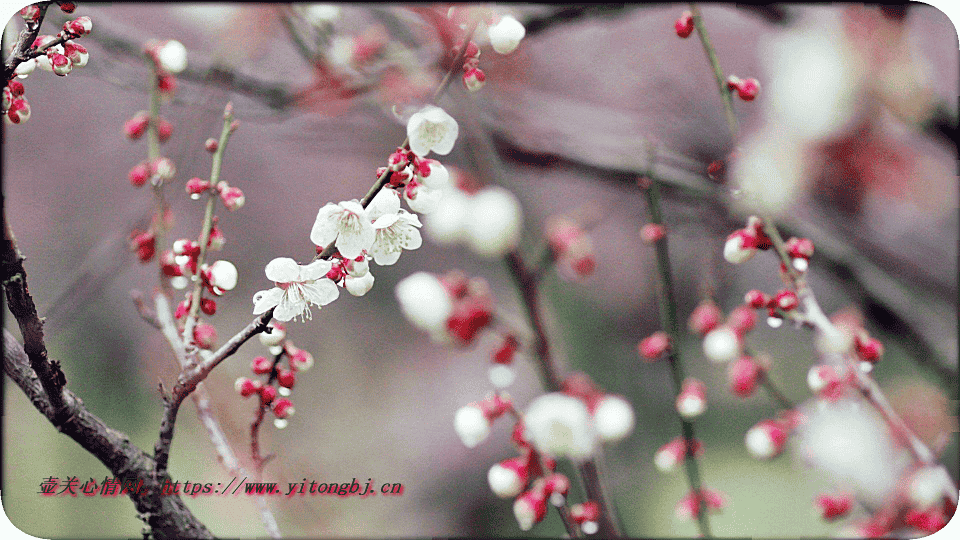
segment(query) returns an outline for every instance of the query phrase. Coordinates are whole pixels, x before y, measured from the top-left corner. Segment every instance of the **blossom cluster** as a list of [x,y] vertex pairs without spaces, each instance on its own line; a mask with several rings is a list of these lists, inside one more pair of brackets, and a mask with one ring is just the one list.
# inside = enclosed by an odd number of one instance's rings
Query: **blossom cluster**
[[[38,35],[20,58],[26,58],[16,64],[13,74],[20,79],[25,79],[38,67],[42,70],[52,72],[59,76],[65,76],[71,72],[73,68],[82,68],[89,62],[89,53],[83,45],[75,42],[76,39],[88,34],[92,31],[92,20],[87,15],[65,22],[61,31],[56,35]],[[31,107],[26,97],[23,83],[15,79],[5,80],[0,111],[6,124],[20,124],[27,121],[31,115]],[[21,9],[20,14],[29,27],[36,28],[42,21],[42,11],[38,4],[31,4]],[[62,2],[58,4],[64,13],[71,14],[77,9],[73,2]]]
[[[515,51],[526,33],[525,26],[510,14],[499,15],[488,9],[484,19],[487,24],[487,36],[492,49],[503,56]],[[465,46],[461,78],[464,85],[470,92],[475,92],[481,89],[486,83],[486,75],[479,67],[480,48],[476,42],[470,40]],[[461,28],[465,28],[467,18],[476,12],[477,8],[459,8],[453,7],[448,12],[448,17],[460,23]],[[455,55],[465,45],[461,43],[453,51]]]
[[[513,510],[520,529],[527,531],[545,518],[548,503],[558,507],[565,506],[570,482],[564,475],[555,472],[557,458],[568,458],[578,463],[591,458],[601,443],[622,440],[634,430],[634,415],[632,407],[623,397],[604,393],[584,374],[574,374],[564,380],[562,391],[545,394],[533,400],[522,414],[515,409],[509,398],[499,394],[493,394],[483,400],[461,407],[455,414],[454,427],[465,446],[471,449],[487,438],[496,419],[509,413],[516,418],[511,437],[519,455],[499,461],[489,469],[487,479],[493,493],[502,498],[514,498]],[[598,509],[596,501],[587,501],[571,508],[571,518],[587,535],[597,531]]]
[[[251,363],[250,369],[254,375],[265,376],[266,380],[241,377],[235,381],[235,388],[240,395],[245,398],[255,394],[259,397],[261,410],[270,410],[275,417],[273,423],[276,428],[282,429],[288,425],[288,419],[295,411],[292,402],[289,398],[297,380],[297,374],[309,370],[314,362],[312,355],[308,352],[295,346],[287,336],[285,325],[274,322],[269,324],[269,331],[259,334],[259,341],[267,348],[272,358],[257,355]],[[282,365],[285,359],[286,367]]]
[[[356,199],[327,204],[320,209],[311,230],[310,237],[320,256],[329,246],[334,248],[329,260],[319,259],[307,265],[299,265],[290,258],[277,258],[267,266],[267,277],[278,285],[272,289],[260,291],[254,297],[255,313],[262,313],[272,308],[276,319],[282,321],[311,316],[310,305],[323,306],[337,299],[340,285],[354,296],[364,296],[372,287],[375,280],[370,268],[370,261],[382,266],[395,264],[404,250],[414,250],[422,245],[420,214],[426,214],[436,210],[450,180],[450,174],[440,161],[426,157],[432,152],[441,155],[450,154],[460,130],[457,121],[439,107],[427,105],[409,119],[407,126],[408,146],[400,147],[388,157],[387,165],[377,170],[377,179],[383,185],[367,205]],[[410,210],[400,208],[403,201]]]

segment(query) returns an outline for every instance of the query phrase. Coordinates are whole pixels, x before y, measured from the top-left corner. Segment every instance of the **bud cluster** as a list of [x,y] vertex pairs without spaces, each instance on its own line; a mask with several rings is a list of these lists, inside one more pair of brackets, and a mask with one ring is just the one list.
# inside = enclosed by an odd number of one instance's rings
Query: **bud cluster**
[[259,335],[260,343],[267,347],[272,358],[265,356],[257,356],[251,363],[250,369],[257,378],[243,377],[236,379],[235,388],[244,399],[256,393],[259,397],[261,410],[273,412],[275,428],[281,429],[287,426],[289,417],[295,413],[292,402],[289,398],[297,380],[297,373],[309,370],[313,364],[313,358],[310,353],[295,346],[287,336],[285,327],[281,323],[271,322],[267,330]]
[[597,264],[592,238],[584,229],[582,225],[570,219],[561,217],[554,217],[549,220],[545,228],[545,235],[554,260],[562,277],[571,280],[583,279],[593,274]]
[[754,78],[742,79],[731,74],[726,81],[727,89],[732,92],[735,91],[740,99],[744,101],[753,101],[759,93],[760,89],[760,84],[758,80]]
[[[87,49],[73,40],[90,33],[92,29],[92,21],[88,16],[82,16],[65,23],[61,32],[56,35],[38,35],[23,54],[17,56],[14,60],[24,59],[15,65],[14,73],[18,79],[25,79],[38,67],[45,71],[50,71],[59,76],[65,76],[71,72],[73,68],[83,68],[90,58]],[[5,81],[0,112],[7,124],[20,124],[27,121],[31,115],[31,107],[24,93],[24,86],[19,80],[13,79]],[[38,4],[31,4],[21,9],[20,14],[30,29],[38,29],[42,21],[42,11]],[[70,2],[63,2],[60,6],[64,13],[72,13],[76,6]]]
[[764,223],[762,219],[756,216],[750,216],[746,227],[733,232],[727,238],[723,251],[724,257],[728,262],[739,264],[750,260],[758,250],[766,250],[772,247],[772,241],[763,230]]

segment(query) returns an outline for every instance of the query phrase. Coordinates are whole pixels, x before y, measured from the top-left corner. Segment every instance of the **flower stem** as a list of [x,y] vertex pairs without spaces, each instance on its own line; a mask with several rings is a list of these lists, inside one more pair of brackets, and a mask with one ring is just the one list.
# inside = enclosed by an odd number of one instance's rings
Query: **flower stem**
[[733,107],[733,101],[731,93],[727,88],[726,81],[713,45],[710,39],[705,26],[703,22],[702,15],[696,3],[691,3],[690,8],[693,18],[694,25],[703,47],[713,70],[721,97],[723,102],[726,119],[731,134],[736,137],[739,131],[738,122]]
[[223,126],[219,137],[217,150],[213,154],[210,179],[210,188],[207,192],[207,197],[199,242],[200,242],[200,253],[197,260],[197,272],[194,276],[196,280],[191,298],[190,312],[185,324],[183,339],[185,344],[193,343],[193,332],[197,322],[197,318],[200,307],[200,298],[203,286],[203,280],[199,274],[204,263],[213,223],[213,215],[215,203],[217,198],[216,191],[222,164],[223,156],[230,136],[235,130],[232,104],[228,103],[225,109],[223,117]]
[[[668,360],[675,390],[679,394],[684,380],[684,371],[679,352],[679,323],[677,315],[677,305],[673,290],[672,277],[669,260],[667,234],[655,242],[656,256],[659,276],[658,287],[658,297],[661,325],[669,336],[670,344],[668,351]],[[660,203],[659,183],[651,178],[649,186],[643,189],[650,210],[652,223],[663,225]],[[691,489],[696,493],[701,493],[702,485],[698,462],[692,451],[693,446],[689,445],[691,450],[684,462],[686,472]],[[702,537],[711,538],[711,534],[709,521],[703,503],[697,505],[697,522]],[[685,441],[691,442],[696,440],[695,431],[692,423],[680,417],[682,435]]]

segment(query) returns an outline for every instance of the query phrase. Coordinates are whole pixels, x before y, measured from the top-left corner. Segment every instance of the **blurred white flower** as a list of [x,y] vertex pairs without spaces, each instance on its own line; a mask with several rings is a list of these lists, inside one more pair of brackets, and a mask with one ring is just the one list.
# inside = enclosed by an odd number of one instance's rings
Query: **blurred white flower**
[[184,45],[180,42],[176,40],[167,40],[156,50],[156,56],[161,68],[166,71],[173,74],[177,74],[181,72],[186,68],[187,62],[187,51]]
[[738,357],[742,350],[742,344],[740,339],[734,330],[726,326],[722,326],[712,330],[704,337],[703,344],[704,355],[711,361],[715,363],[722,363],[731,361]]
[[265,268],[266,277],[275,282],[277,287],[257,292],[253,297],[254,307],[253,314],[260,314],[275,307],[273,317],[279,321],[288,321],[298,316],[311,318],[310,304],[321,306],[329,304],[339,297],[338,287],[326,276],[332,265],[329,261],[319,260],[304,266],[298,264],[292,259],[283,257],[272,260]]
[[497,53],[504,54],[508,54],[514,51],[519,45],[525,34],[525,28],[517,19],[509,15],[504,15],[499,22],[489,27],[488,32],[491,45]]
[[418,156],[424,157],[431,151],[444,155],[449,154],[453,147],[458,135],[459,128],[456,120],[440,108],[432,105],[426,105],[418,112],[412,115],[407,123],[407,133],[411,151]]
[[233,289],[237,285],[238,279],[238,272],[235,266],[227,260],[220,260],[215,262],[209,267],[210,277],[210,282],[212,286],[223,291],[228,291]]
[[523,221],[520,203],[512,193],[500,187],[488,187],[475,194],[470,201],[470,211],[466,224],[470,247],[478,254],[489,257],[501,256],[517,246],[519,242]]
[[892,493],[910,460],[909,456],[902,448],[898,448],[890,436],[887,426],[869,404],[859,399],[843,399],[834,403],[816,400],[803,408],[802,412],[805,419],[796,430],[798,456],[806,463],[819,469],[829,475],[834,483],[848,485],[855,490],[858,499],[872,505],[881,505]]
[[490,433],[491,424],[482,411],[479,406],[472,404],[462,407],[456,411],[454,422],[454,426],[457,433],[464,445],[468,448],[473,448],[488,437]]
[[345,258],[355,258],[371,248],[376,236],[371,220],[366,211],[358,201],[354,199],[349,201],[343,201],[338,204],[329,203],[320,209],[310,235],[311,242],[322,248],[336,240],[335,246]]
[[360,276],[356,277],[348,275],[344,278],[344,286],[351,295],[356,296],[364,296],[372,287],[374,283],[374,277],[370,271]]
[[425,272],[417,272],[401,280],[396,286],[395,293],[403,313],[413,325],[432,334],[445,331],[446,323],[452,312],[453,305],[447,290],[437,277]]
[[523,417],[527,436],[537,450],[557,458],[566,457],[575,460],[582,460],[590,457],[595,451],[597,439],[592,418],[582,400],[563,393],[549,393],[536,398],[528,407]]

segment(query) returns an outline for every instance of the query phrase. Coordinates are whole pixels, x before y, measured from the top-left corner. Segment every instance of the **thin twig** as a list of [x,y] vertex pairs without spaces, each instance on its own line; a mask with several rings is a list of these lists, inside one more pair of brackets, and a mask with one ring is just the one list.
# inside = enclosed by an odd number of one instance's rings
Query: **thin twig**
[[733,107],[733,101],[731,93],[727,87],[725,78],[717,57],[715,49],[710,39],[705,26],[703,22],[702,15],[696,3],[691,3],[690,6],[695,28],[700,39],[713,71],[723,103],[726,120],[731,133],[735,138],[739,130],[737,119]]
[[31,58],[29,52],[40,33],[40,28],[46,16],[46,11],[53,2],[46,1],[34,4],[39,8],[39,14],[36,21],[26,23],[26,27],[19,34],[18,39],[10,55],[4,64],[3,71],[3,75],[4,85],[14,77],[16,69],[21,63]]
[[[679,349],[680,338],[677,305],[673,289],[673,282],[669,259],[668,244],[668,235],[664,235],[654,243],[659,277],[658,284],[658,299],[661,326],[668,335],[670,344],[667,356],[675,392],[679,394],[685,379],[684,371]],[[643,190],[651,216],[651,222],[663,227],[663,221],[660,205],[659,182],[651,179],[649,184]],[[703,487],[697,458],[693,451],[694,445],[690,444],[687,457],[684,461],[687,478],[692,491],[698,494],[702,493]],[[706,506],[702,503],[697,505],[696,515],[701,536],[708,538],[712,537]],[[678,414],[683,440],[690,442],[697,440],[693,424]]]

